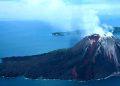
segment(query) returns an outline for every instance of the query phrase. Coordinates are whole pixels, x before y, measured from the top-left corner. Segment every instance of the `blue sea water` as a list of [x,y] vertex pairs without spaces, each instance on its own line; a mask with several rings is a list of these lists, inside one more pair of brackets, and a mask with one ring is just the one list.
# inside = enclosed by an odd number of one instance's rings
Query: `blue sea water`
[[[32,55],[39,54],[62,48],[67,48],[72,46],[78,41],[76,36],[64,36],[56,37],[51,35],[52,32],[60,31],[60,30],[55,28],[50,25],[43,22],[37,21],[0,21],[0,58],[8,57],[13,56],[19,56]],[[120,77],[112,77],[108,79],[102,80],[97,80],[85,82],[75,81],[57,80],[41,80],[43,79],[35,80],[31,80],[21,77],[13,79],[8,79],[0,78],[0,86],[120,86]]]
[[43,79],[36,80],[32,80],[26,79],[22,77],[18,77],[20,78],[10,79],[5,79],[1,78],[0,81],[0,86],[120,86],[120,77],[112,77],[107,79],[101,80],[87,81],[88,82],[75,81],[61,80],[41,80]]
[[43,22],[37,21],[33,22],[35,21],[1,21],[0,24],[0,56],[1,58],[6,57],[14,56],[18,56],[33,55],[43,53],[54,50],[62,48],[66,48],[70,47],[73,43],[72,41],[73,37],[75,40],[75,37],[66,36],[62,37],[56,37],[52,35],[52,33],[57,31],[61,31],[61,30],[53,28],[52,26]]

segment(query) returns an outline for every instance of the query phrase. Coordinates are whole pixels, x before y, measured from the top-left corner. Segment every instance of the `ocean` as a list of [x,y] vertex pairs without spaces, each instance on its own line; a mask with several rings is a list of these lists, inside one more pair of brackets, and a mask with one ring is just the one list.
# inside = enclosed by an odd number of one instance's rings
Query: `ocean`
[[[56,36],[53,36],[52,33],[55,32],[61,32],[61,30],[55,28],[50,25],[43,22],[37,21],[0,21],[0,58],[15,56],[19,56],[34,55],[48,52],[54,50],[63,48],[67,48],[71,47],[81,39],[75,35]],[[24,77],[12,78],[10,79],[0,78],[0,86],[108,86],[120,86],[120,78],[119,76],[115,76],[107,79],[99,80],[95,80],[84,82],[79,81],[57,80],[44,80],[40,79],[36,80],[25,79]]]
[[42,80],[40,79],[36,80],[32,80],[26,79],[22,77],[17,78],[13,79],[7,79],[1,78],[0,81],[0,86],[120,86],[120,77],[116,76],[118,77],[112,77],[107,79],[99,80],[93,80],[85,82],[77,81],[72,81],[68,80],[70,81],[66,80]]
[[62,31],[59,29],[55,29],[51,26],[46,24],[43,22],[35,21],[37,22],[31,21],[13,21],[1,21],[0,24],[0,56],[1,58],[15,56],[19,56],[34,55],[43,53],[54,50],[62,48],[67,48],[73,45],[74,44],[72,39],[75,39],[75,35],[74,37],[68,36],[61,36],[56,37],[52,35],[52,33],[58,31]]

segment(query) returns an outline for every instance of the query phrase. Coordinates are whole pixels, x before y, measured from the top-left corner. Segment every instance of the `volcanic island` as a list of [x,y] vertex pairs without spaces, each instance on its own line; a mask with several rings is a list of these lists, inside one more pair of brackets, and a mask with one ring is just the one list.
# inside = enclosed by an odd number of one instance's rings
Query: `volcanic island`
[[4,58],[1,59],[0,68],[0,77],[8,78],[17,77],[23,76],[30,79],[36,79],[40,78],[45,79],[51,79],[70,80],[78,80],[83,81],[100,79],[105,78],[113,74],[118,73],[119,73],[120,69],[120,39],[117,38],[113,36],[101,36],[98,34],[94,34],[85,37],[72,47],[71,48],[55,50],[50,52],[37,55],[27,56],[8,57]]

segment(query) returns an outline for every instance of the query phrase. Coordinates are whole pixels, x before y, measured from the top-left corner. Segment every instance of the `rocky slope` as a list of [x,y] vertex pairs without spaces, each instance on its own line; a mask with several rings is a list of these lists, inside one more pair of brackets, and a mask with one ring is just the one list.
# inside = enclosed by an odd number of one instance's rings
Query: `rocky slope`
[[120,70],[120,40],[114,37],[106,36],[101,37],[100,35],[96,34],[92,35],[91,35],[84,38],[74,46],[68,49],[62,49],[53,51],[39,55],[28,56],[20,57],[14,57],[2,58],[2,62],[0,64],[0,76],[3,77],[13,77],[24,76],[28,78],[35,79],[39,78],[52,79],[73,80],[86,80],[99,79],[107,77],[112,74],[116,72],[116,73],[120,71],[119,68]]

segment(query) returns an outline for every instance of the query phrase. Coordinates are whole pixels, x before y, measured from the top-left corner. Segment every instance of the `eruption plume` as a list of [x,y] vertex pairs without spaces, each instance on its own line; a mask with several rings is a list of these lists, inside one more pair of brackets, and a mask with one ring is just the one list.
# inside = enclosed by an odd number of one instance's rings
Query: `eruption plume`
[[[7,3],[0,4],[1,6],[1,8],[5,8],[4,10],[2,9],[0,11],[1,16],[0,17],[2,19],[19,20],[37,20],[45,22],[50,24],[53,28],[62,30],[63,31],[70,31],[77,30],[82,31],[84,36],[94,34],[96,33],[97,34],[103,35],[109,32],[108,29],[106,32],[102,26],[99,17],[100,14],[104,13],[104,14],[109,12],[111,6],[110,5],[106,3],[104,5],[102,4],[98,4],[96,7],[96,4],[83,4],[77,5],[70,3],[70,1],[67,2],[66,0],[20,0],[18,4],[18,2],[11,2],[11,4]],[[12,12],[11,10],[12,8]]]

